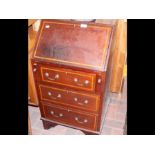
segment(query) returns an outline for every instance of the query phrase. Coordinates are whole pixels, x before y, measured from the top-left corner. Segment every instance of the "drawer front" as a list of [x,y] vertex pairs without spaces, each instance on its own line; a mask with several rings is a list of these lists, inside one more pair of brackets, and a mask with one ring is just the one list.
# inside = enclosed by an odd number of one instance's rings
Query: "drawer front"
[[70,121],[73,125],[84,128],[92,130],[96,130],[96,128],[97,116],[90,114],[88,114],[80,112],[74,111],[70,111]]
[[79,108],[92,111],[97,112],[99,107],[99,102],[100,104],[99,100],[99,96],[95,95],[81,94],[82,93],[73,92],[69,91],[71,92],[68,92],[68,102],[66,103],[69,103],[74,106],[79,107]]
[[39,92],[41,101],[53,101],[62,102],[66,101],[66,91],[61,89],[58,89],[56,88],[43,85],[39,85]]
[[44,105],[43,104],[43,109],[45,117],[49,119],[63,123],[68,123],[69,122],[68,117],[69,117],[68,114],[69,116],[67,109],[65,108],[58,108],[54,106]]
[[50,68],[49,66],[49,68],[41,66],[40,68],[41,74],[41,80],[45,82],[53,83],[66,86],[83,90],[91,91],[95,91],[95,87],[96,75],[94,74],[81,72],[75,71],[71,71],[66,69]]
[[73,107],[77,107],[78,108],[92,111],[96,112],[98,111],[99,103],[99,96],[95,95],[82,94],[77,92],[69,91],[57,88],[47,86],[43,85],[39,85],[40,100],[45,101],[53,102],[57,104],[61,104],[68,105],[68,104]]
[[85,113],[74,110],[69,109],[62,107],[57,107],[53,105],[46,105],[44,104],[43,106],[45,117],[51,120],[67,124],[73,125],[73,126],[87,129],[92,130],[96,130],[97,124],[96,125],[97,121],[97,116],[92,114]]

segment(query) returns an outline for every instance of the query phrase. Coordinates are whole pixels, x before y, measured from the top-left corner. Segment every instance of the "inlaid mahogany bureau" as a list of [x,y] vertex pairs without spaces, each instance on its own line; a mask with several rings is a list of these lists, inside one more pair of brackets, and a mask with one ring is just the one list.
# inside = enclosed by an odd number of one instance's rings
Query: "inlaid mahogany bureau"
[[39,101],[39,105],[44,128],[47,129],[58,124],[67,126],[82,130],[86,134],[100,134],[102,126],[103,113],[104,109],[105,89],[107,81],[107,68],[109,59],[110,45],[112,37],[113,29],[112,25],[99,24],[90,22],[91,23],[86,23],[74,21],[50,20],[42,20],[36,41],[33,54],[32,61],[31,60],[36,88]]

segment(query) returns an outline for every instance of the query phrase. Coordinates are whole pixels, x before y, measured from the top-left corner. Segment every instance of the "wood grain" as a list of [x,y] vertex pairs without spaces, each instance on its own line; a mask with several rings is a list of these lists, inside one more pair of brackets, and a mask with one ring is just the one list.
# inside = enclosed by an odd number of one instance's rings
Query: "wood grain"
[[30,26],[36,22],[38,20],[36,19],[28,19],[28,26]]
[[99,99],[98,101],[99,96],[95,95],[89,95],[81,93],[77,93],[76,91],[68,91],[63,89],[59,89],[57,88],[51,87],[44,85],[39,85],[40,95],[38,95],[42,98],[39,100],[46,102],[46,101],[50,103],[59,104],[64,106],[71,107],[88,111],[89,112],[97,112],[99,108]]
[[127,52],[126,51],[127,32],[126,31],[126,24],[124,20],[118,20],[116,24],[116,30],[114,36],[113,44],[111,49],[113,54],[112,57],[112,70],[110,84],[110,90],[111,92],[120,93],[121,91],[124,76],[123,75],[124,66],[126,61]]
[[30,26],[28,32],[29,32],[28,39],[28,51],[29,49],[28,54],[28,88],[29,102],[30,100],[29,104],[32,105],[38,106],[36,105],[38,105],[38,101],[35,87],[33,75],[32,70],[31,61],[30,61],[31,59],[34,45],[37,33],[38,32],[33,31],[33,30],[32,26]]

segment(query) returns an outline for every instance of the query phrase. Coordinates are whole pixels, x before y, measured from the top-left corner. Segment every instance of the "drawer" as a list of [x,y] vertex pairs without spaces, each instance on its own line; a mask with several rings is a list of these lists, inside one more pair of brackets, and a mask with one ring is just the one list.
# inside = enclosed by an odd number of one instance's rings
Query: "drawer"
[[99,96],[96,95],[84,94],[77,92],[70,91],[62,89],[51,87],[43,85],[39,85],[39,92],[41,101],[46,101],[53,102],[57,104],[59,104],[70,105],[70,106],[86,110],[88,110],[96,112],[98,111],[99,103]]
[[65,90],[60,89],[56,88],[43,85],[39,85],[39,89],[40,99],[43,101],[53,101],[62,102],[66,101],[66,94],[67,94]]
[[49,67],[50,68],[41,66],[40,69],[41,77],[41,81],[48,82],[48,83],[52,83],[60,85],[64,85],[65,86],[79,89],[89,91],[95,91],[96,74],[80,72],[78,71],[73,71],[66,69],[53,68]]
[[67,124],[73,125],[73,126],[87,129],[92,130],[96,130],[97,122],[97,116],[92,114],[85,113],[78,111],[62,107],[57,107],[53,105],[48,105],[44,104],[43,106],[45,117],[51,120]]
[[92,114],[88,114],[80,112],[75,111],[71,111],[69,112],[70,114],[70,122],[75,126],[76,126],[92,130],[96,130],[97,116]]
[[51,106],[47,105],[43,105],[43,109],[45,117],[49,119],[63,123],[68,123],[69,122],[68,117],[69,119],[69,114],[67,110],[67,108],[59,108],[61,107],[58,108],[54,106],[50,105]]

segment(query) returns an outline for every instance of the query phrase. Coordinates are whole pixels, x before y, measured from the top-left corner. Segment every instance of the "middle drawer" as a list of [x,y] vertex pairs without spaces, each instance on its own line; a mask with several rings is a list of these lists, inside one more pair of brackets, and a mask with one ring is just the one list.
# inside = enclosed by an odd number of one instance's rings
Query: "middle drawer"
[[92,111],[96,112],[98,111],[99,103],[99,96],[95,95],[84,94],[82,93],[70,91],[53,87],[51,87],[43,85],[40,84],[39,87],[40,100],[43,101],[51,101],[53,104],[53,102],[57,104],[69,105],[73,107],[77,107],[78,108]]

